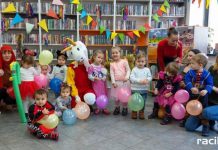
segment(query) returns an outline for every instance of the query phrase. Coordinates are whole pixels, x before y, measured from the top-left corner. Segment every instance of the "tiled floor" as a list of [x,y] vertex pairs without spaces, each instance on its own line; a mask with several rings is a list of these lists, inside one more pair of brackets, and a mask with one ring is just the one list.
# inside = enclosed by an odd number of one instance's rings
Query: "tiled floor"
[[[174,150],[172,149],[181,150],[217,150],[218,148],[218,138],[216,144],[212,146],[197,145],[197,139],[202,138],[198,132],[194,133],[185,132],[184,128],[179,127],[177,121],[169,125],[165,126],[160,125],[158,120],[131,120],[129,114],[128,117],[116,116],[111,115],[107,116],[101,115],[97,116],[91,115],[88,120],[85,121],[77,120],[76,124],[72,126],[63,125],[61,122],[58,128],[60,135],[59,141],[57,142],[49,140],[38,140],[27,132],[25,125],[20,123],[17,112],[2,112],[0,116],[0,150],[70,150],[153,150],[151,149],[160,150]],[[152,108],[152,98],[149,96],[146,107],[146,117]],[[212,132],[210,138],[218,137],[218,133]],[[112,109],[112,104],[110,104]]]

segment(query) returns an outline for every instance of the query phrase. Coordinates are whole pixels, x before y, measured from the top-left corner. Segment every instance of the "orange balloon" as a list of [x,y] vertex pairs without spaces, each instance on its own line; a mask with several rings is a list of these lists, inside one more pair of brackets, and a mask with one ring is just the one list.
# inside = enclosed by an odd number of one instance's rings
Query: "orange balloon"
[[193,116],[195,116],[200,115],[203,109],[202,104],[197,100],[192,100],[188,102],[186,106],[186,109],[189,114]]
[[158,118],[163,119],[165,115],[165,108],[164,107],[160,107],[158,111]]
[[86,103],[82,102],[78,102],[76,105],[74,110],[75,110],[77,117],[78,118],[82,120],[87,119],[89,117],[90,113],[90,109],[88,105]]

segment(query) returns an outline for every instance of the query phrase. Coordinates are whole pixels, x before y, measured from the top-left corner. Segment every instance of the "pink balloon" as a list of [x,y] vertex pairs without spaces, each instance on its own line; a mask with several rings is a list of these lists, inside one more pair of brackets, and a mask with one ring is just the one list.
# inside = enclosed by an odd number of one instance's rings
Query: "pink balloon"
[[40,88],[46,87],[48,83],[48,80],[46,76],[42,74],[34,76],[34,80],[39,87]]
[[131,96],[131,91],[130,87],[126,86],[122,87],[120,87],[117,92],[118,98],[121,102],[126,103],[129,101],[129,97]]
[[171,109],[171,113],[174,118],[179,120],[184,118],[185,116],[186,110],[184,106],[182,106],[184,105],[177,102],[175,102],[172,107]]
[[174,98],[177,102],[182,103],[184,103],[188,101],[189,99],[189,93],[187,91],[182,89],[182,90],[177,91],[174,96]]
[[108,102],[108,99],[106,95],[102,95],[98,97],[97,97],[96,101],[96,105],[97,105],[99,109],[103,109],[107,106]]

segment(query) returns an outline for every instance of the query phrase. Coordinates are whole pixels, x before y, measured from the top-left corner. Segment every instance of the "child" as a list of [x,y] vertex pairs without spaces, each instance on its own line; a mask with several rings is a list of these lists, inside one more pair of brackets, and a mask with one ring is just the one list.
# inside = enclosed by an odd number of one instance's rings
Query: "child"
[[[206,66],[207,62],[208,61],[206,56],[204,54],[200,53],[199,53],[192,58],[191,63],[191,68],[192,68],[185,76],[185,80],[186,88],[189,92],[191,99],[199,99],[199,100],[202,104],[203,108],[206,108],[208,105],[208,95],[213,89],[213,79],[209,72],[203,68]],[[201,116],[200,118],[202,126],[203,124],[202,132],[202,136],[209,136],[209,124],[208,120],[204,119]],[[185,124],[185,128],[189,131],[192,131],[192,126],[197,123],[193,122],[193,121],[198,119],[198,117],[196,116],[190,116],[187,120]]]
[[57,115],[57,116],[61,117],[64,110],[69,109],[71,109],[71,95],[70,97],[71,91],[71,87],[66,84],[63,84],[61,87],[61,91],[60,95],[56,100],[55,110]]
[[[117,91],[118,87],[124,86],[125,85],[129,86],[130,66],[129,68],[129,66],[127,60],[121,59],[120,52],[121,54],[121,48],[119,47],[113,47],[112,50],[112,59],[113,61],[110,65],[110,73],[112,84],[112,86],[111,93],[115,94],[114,99],[115,97],[115,109],[113,113],[115,115],[121,114],[120,113],[120,102],[117,96]],[[128,114],[127,103],[122,103],[123,106],[122,115],[125,116]]]
[[48,78],[49,77],[49,73],[51,70],[50,66],[48,65],[40,65],[41,73],[42,74],[46,76]]
[[25,54],[22,56],[20,72],[21,80],[22,81],[19,88],[20,88],[20,91],[21,97],[23,101],[24,110],[27,118],[28,114],[28,108],[33,102],[33,96],[36,90],[39,89],[39,88],[35,82],[34,80],[34,76],[39,74],[39,72],[33,67],[34,63],[34,58],[32,57],[36,54],[31,53],[31,50],[25,49],[24,49],[23,53]]
[[47,139],[49,138],[54,140],[58,140],[59,135],[58,132],[54,131],[56,130],[56,128],[52,129],[50,129],[47,128],[43,125],[37,122],[40,120],[44,117],[45,117],[51,114],[55,113],[53,105],[47,101],[48,95],[45,89],[40,89],[36,91],[34,95],[35,103],[30,106],[28,111],[29,115],[29,121],[27,127],[30,132],[38,138]]
[[159,79],[155,88],[154,94],[157,95],[154,102],[153,111],[148,117],[148,119],[152,119],[157,117],[158,115],[158,111],[160,107],[161,106],[165,108],[166,114],[160,124],[162,125],[166,125],[170,123],[172,119],[171,114],[171,107],[175,101],[174,99],[174,95],[179,88],[179,84],[182,79],[182,76],[178,75],[179,67],[177,63],[176,62],[172,62],[168,64],[165,69],[165,72],[160,71],[159,74]]
[[9,79],[11,76],[10,64],[14,61],[16,61],[14,53],[12,47],[8,45],[3,45],[0,50],[0,102],[1,104],[1,100],[8,105],[16,104],[16,102],[14,98],[10,97],[8,93],[7,94],[7,89],[12,87],[12,83]]
[[67,60],[67,55],[65,53],[61,53],[61,51],[57,51],[57,65],[54,66],[52,72],[50,76],[50,79],[55,78],[57,78],[64,82],[66,82],[67,70],[66,62]]
[[[93,55],[93,62],[89,68],[88,71],[88,76],[89,78],[92,82],[92,86],[94,91],[97,98],[102,95],[107,95],[106,88],[106,83],[107,71],[104,67],[103,65],[104,55],[102,51],[100,50],[96,50]],[[108,115],[110,114],[109,110],[105,108],[101,111],[106,115]],[[96,115],[99,114],[100,111],[97,107],[94,112]]]
[[[144,107],[139,112],[139,119],[145,119],[144,116],[144,109],[147,96],[147,92],[149,83],[152,79],[151,73],[149,68],[145,67],[146,61],[145,55],[143,53],[139,53],[136,57],[136,65],[133,69],[130,76],[131,86],[132,93],[140,93],[144,100]],[[137,112],[133,111],[132,112],[132,119],[137,119]]]

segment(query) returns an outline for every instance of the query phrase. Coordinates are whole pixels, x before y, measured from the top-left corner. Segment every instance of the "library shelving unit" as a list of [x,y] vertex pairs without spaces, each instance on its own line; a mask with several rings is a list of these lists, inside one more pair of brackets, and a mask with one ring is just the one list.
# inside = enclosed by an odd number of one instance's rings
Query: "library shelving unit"
[[[153,28],[161,27],[162,28],[166,28],[174,24],[179,26],[184,24],[186,19],[185,13],[186,11],[186,0],[173,0],[169,1],[171,7],[167,11],[160,19],[159,23],[154,22],[152,16],[164,2],[164,0],[80,0],[80,2],[89,15],[98,22],[98,25],[94,28],[86,24],[86,17],[82,20],[80,14],[76,10],[77,5],[71,4],[69,0],[62,0],[63,6],[52,5],[52,0],[27,0],[29,1],[12,0],[19,14],[24,20],[24,21],[12,27],[10,27],[8,31],[2,31],[0,37],[0,45],[5,44],[11,44],[17,53],[22,48],[26,47],[37,51],[38,52],[45,49],[52,50],[55,59],[55,50],[62,49],[66,46],[66,37],[69,37],[75,40],[81,40],[87,45],[90,55],[92,55],[94,49],[110,50],[112,46],[120,46],[123,50],[123,54],[132,53],[132,50],[144,50],[147,54],[147,48],[149,44],[149,33],[147,30],[144,35],[141,31],[140,33],[140,37],[136,37],[132,39],[126,34],[148,23]],[[99,26],[103,26],[113,32],[124,34],[124,42],[121,41],[118,36],[114,40],[106,39],[105,32],[100,35]],[[1,19],[0,26],[4,19],[12,21],[16,13],[2,13],[2,10],[8,6],[9,2],[8,0],[2,0],[0,4],[0,21]],[[46,14],[51,7],[58,15],[63,8],[62,15],[59,15],[60,19],[54,19],[47,16]],[[27,17],[25,6],[26,2],[30,2],[35,16],[31,17]],[[45,32],[37,23],[42,19],[46,19],[49,32]],[[34,24],[34,30],[28,35],[25,30],[25,23],[28,22]],[[122,11],[124,7],[128,7],[128,17],[125,21],[123,18]],[[100,19],[96,10],[101,9],[101,16]],[[20,43],[17,41],[21,38]]]

